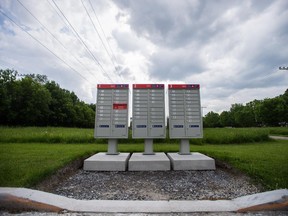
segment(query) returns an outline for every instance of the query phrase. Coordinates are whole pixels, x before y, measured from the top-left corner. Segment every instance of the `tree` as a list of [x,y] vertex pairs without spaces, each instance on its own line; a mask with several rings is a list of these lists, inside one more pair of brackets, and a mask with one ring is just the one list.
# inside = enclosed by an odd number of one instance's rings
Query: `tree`
[[283,102],[283,107],[284,105],[283,109],[282,120],[281,118],[282,122],[285,122],[285,125],[288,125],[288,110],[287,112],[288,108],[288,88],[282,96],[281,95]]
[[264,123],[263,122],[261,114],[261,106],[263,102],[262,100],[254,100],[246,104],[246,108],[247,106],[253,114],[253,115],[254,116],[250,117],[254,119],[253,125],[249,125],[252,126],[260,126]]
[[49,107],[50,111],[49,124],[55,126],[79,127],[94,127],[95,108],[96,106],[92,104],[89,105],[84,103],[79,100],[75,93],[61,88],[58,84],[53,81],[45,83],[46,87],[49,91],[52,97],[52,100]]
[[29,77],[38,83],[43,84],[47,83],[48,81],[48,77],[46,75],[34,74],[28,74],[24,77]]
[[75,93],[61,88],[55,81],[49,81],[46,75],[30,74],[20,79],[17,79],[17,71],[7,69],[5,70],[0,70],[0,94],[1,98],[0,103],[0,125],[25,125],[42,126],[46,125],[55,126],[84,127],[93,127],[95,114],[95,104],[86,104],[78,99]]
[[31,77],[27,76],[22,79],[16,79],[17,75],[17,71],[7,69],[5,70],[0,70],[0,81],[1,85],[0,89],[1,99],[0,106],[1,124],[10,125],[46,125],[46,120],[49,114],[49,105],[51,98],[49,91],[35,79]]
[[223,111],[220,115],[220,120],[219,118],[221,126],[226,127],[232,127],[233,120],[232,119],[231,113],[228,111]]
[[12,106],[15,112],[17,112],[17,119],[15,119],[15,124],[26,125],[47,125],[47,121],[49,114],[49,105],[51,101],[51,96],[49,92],[46,88],[36,81],[30,77],[26,77],[21,80],[17,81],[18,83],[16,92],[17,96],[13,102]]
[[266,125],[273,126],[286,125],[288,121],[287,116],[288,105],[287,98],[287,89],[286,92],[284,94],[274,98],[270,99],[265,99],[261,107],[261,114],[263,121]]
[[11,105],[13,98],[17,97],[16,92],[15,93],[17,83],[16,82],[17,71],[8,69],[4,70],[0,69],[0,99],[1,97],[0,104],[0,124],[3,125],[9,125],[12,119],[14,119],[17,113],[13,113],[12,108],[11,110]]
[[230,110],[232,122],[232,126],[235,127],[240,127],[241,116],[241,112],[244,106],[241,104],[232,104]]
[[204,127],[219,127],[221,126],[220,121],[220,117],[218,113],[214,113],[212,110],[211,112],[207,113],[204,118]]

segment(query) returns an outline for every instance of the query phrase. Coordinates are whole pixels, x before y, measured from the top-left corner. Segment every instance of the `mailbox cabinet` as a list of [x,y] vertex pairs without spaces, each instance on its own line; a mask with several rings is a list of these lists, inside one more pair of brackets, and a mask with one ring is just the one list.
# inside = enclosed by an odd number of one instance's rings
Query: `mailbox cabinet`
[[165,99],[164,84],[133,84],[133,104],[132,109],[133,114],[132,123],[132,134],[133,138],[165,138],[166,134],[165,121]]
[[95,138],[128,138],[128,116],[129,94],[129,84],[97,84],[97,102],[96,106],[95,127],[95,132],[94,134]]
[[200,95],[200,84],[169,84],[168,87],[169,109],[169,134],[170,138],[203,138],[203,130],[201,110]]

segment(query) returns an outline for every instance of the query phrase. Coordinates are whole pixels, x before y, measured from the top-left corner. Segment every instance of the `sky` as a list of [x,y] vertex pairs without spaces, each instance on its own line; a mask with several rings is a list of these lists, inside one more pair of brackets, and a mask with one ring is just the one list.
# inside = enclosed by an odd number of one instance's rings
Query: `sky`
[[88,103],[96,103],[96,84],[124,83],[129,84],[131,90],[134,83],[162,83],[166,85],[175,83],[200,84],[201,102],[204,114],[211,111],[220,113],[225,110],[230,110],[231,104],[240,103],[244,104],[256,99],[260,100],[270,98],[283,94],[288,87],[288,70],[279,70],[279,67],[288,67],[288,0],[220,0],[214,1],[194,0],[60,0],[0,0],[0,69],[16,69],[19,74],[40,74],[47,75],[49,80],[54,80],[63,88],[73,91],[82,100]]

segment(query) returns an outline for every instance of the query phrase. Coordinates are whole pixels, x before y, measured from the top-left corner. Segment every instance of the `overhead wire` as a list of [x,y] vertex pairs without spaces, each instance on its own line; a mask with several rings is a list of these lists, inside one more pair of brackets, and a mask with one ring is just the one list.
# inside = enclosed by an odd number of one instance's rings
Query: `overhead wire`
[[67,22],[71,28],[75,33],[88,52],[94,60],[99,66],[101,69],[106,75],[109,80],[113,83],[113,82],[109,74],[106,72],[101,64],[91,51],[83,40],[73,26],[69,21],[63,12],[59,7],[54,0],[52,0],[52,1],[59,11],[64,18]]
[[87,70],[91,75],[95,77],[95,75],[89,71],[89,69],[77,58],[65,47],[63,43],[59,40],[58,39],[54,34],[50,32],[48,28],[46,28],[44,24],[42,24],[40,20],[23,4],[20,0],[17,0],[20,5],[35,19],[36,19],[36,20],[52,37],[67,51],[68,51],[71,56]]
[[85,5],[83,2],[83,0],[81,0],[81,2],[86,12],[86,13],[88,16],[98,36],[102,44],[105,49],[105,50],[110,58],[112,63],[113,63],[113,64],[116,69],[116,66],[113,60],[112,59],[112,58],[105,45],[95,25]]
[[58,16],[62,21],[67,29],[71,32],[78,41],[79,42],[83,45],[81,41],[77,36],[75,32],[71,30],[71,27],[69,27],[69,23],[66,23],[68,22],[64,19],[63,15],[62,17],[61,15],[54,4],[53,4],[48,0],[46,0],[51,8],[55,11]]
[[115,55],[112,49],[108,40],[107,41],[107,37],[98,18],[95,11],[93,6],[90,0],[88,0],[94,14],[99,25],[102,32],[107,43],[110,50],[110,52],[111,52],[115,62],[117,63],[117,60]]
[[[118,65],[116,56],[115,55],[112,48],[111,47],[109,41],[108,42],[107,37],[102,27],[101,23],[98,18],[98,16],[97,16],[94,8],[93,5],[90,0],[88,0],[94,14],[94,16],[95,16],[98,23],[98,25],[99,25],[103,35],[104,35],[104,38],[113,57],[114,58],[112,58],[114,62]],[[120,67],[115,67],[115,72],[116,71],[118,75],[122,80],[123,82],[123,79],[121,75],[118,71],[118,68]],[[115,66],[115,64],[113,65]]]
[[61,61],[72,70],[80,76],[85,80],[92,85],[94,85],[88,80],[80,73],[70,65],[64,60],[56,54],[44,44],[39,40],[27,31],[27,30],[17,23],[5,13],[1,10],[0,9],[0,13],[10,20],[13,23],[17,26],[23,31],[26,33],[32,38],[36,41],[42,46],[45,48],[53,55],[58,59]]

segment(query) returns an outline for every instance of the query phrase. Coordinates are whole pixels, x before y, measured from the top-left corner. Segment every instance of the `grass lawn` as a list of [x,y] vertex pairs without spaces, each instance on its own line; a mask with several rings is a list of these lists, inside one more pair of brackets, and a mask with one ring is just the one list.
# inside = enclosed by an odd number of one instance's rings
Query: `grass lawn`
[[268,127],[270,128],[266,128],[268,129],[270,134],[272,135],[287,136],[288,138],[288,127]]
[[[107,143],[107,141],[103,139],[93,139],[94,129],[67,128],[59,127],[0,127],[0,142],[3,143],[82,143],[97,143],[101,144],[103,143]],[[207,143],[210,144],[220,144],[241,143],[258,142],[265,141],[269,140],[269,129],[265,128],[204,128],[204,139],[191,139],[190,143],[199,144]],[[143,143],[143,140],[136,139],[132,140],[132,132],[133,131],[129,130],[129,139],[119,140],[119,143],[129,143],[133,144],[138,143]],[[153,142],[157,143],[178,143],[180,140],[170,140],[168,137],[168,129],[167,132],[167,139],[158,139]],[[285,134],[287,132],[288,135],[288,128],[273,128],[274,132]]]
[[[11,187],[11,186],[24,187],[31,187],[47,176],[53,174],[57,169],[78,158],[87,156],[100,151],[106,151],[108,145],[104,144],[65,144],[61,143],[57,144],[39,143],[2,143],[0,145],[0,186]],[[288,141],[282,140],[280,141],[273,141],[257,143],[236,144],[200,145],[191,145],[191,151],[196,151],[204,153],[220,160],[225,161],[248,174],[258,182],[262,183],[267,189],[288,188]],[[122,152],[140,152],[144,150],[144,144],[120,144],[118,149]],[[154,151],[175,152],[179,151],[178,144],[170,144],[154,143]]]
[[191,151],[200,151],[212,157],[228,163],[234,167],[242,171],[252,177],[255,181],[260,183],[267,189],[288,188],[288,140],[284,141],[277,141],[271,142],[255,143],[235,145],[208,145],[198,148],[200,146],[192,146]]
[[[27,143],[19,144],[21,143],[0,143],[0,186],[31,187],[49,175],[53,174],[58,169],[64,166],[70,162],[78,158],[88,156],[97,150],[96,144],[56,144],[34,143],[31,144]],[[106,148],[104,144],[102,149]]]

